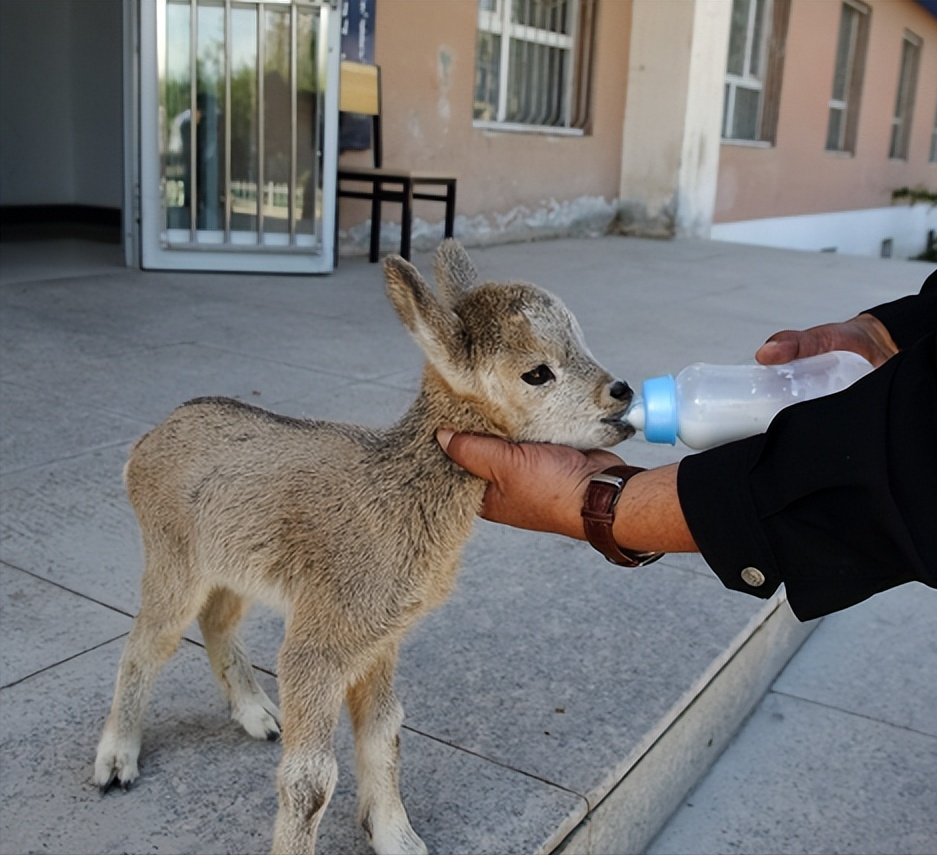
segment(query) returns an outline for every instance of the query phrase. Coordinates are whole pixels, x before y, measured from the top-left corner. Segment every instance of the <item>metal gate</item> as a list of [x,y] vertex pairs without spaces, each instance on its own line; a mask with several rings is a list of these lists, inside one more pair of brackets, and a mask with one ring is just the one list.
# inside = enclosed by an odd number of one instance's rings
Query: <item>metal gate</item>
[[140,205],[142,266],[147,268],[297,273],[321,273],[333,269],[337,122],[339,15],[328,3],[309,0],[143,0],[140,11]]

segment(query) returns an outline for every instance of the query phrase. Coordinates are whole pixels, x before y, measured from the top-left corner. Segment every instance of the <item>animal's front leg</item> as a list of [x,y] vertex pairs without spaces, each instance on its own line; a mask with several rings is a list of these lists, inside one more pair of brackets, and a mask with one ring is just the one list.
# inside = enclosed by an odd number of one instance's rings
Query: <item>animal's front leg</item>
[[278,672],[283,729],[282,733],[283,753],[278,771],[279,806],[275,826],[272,852],[276,855],[313,855],[319,824],[336,785],[338,769],[333,749],[333,737],[342,702],[342,676],[320,659],[319,651],[291,638],[287,629],[287,637],[278,659]]
[[404,711],[393,693],[392,684],[398,650],[395,645],[384,652],[366,676],[348,691],[347,698],[356,740],[359,819],[377,855],[426,855],[426,846],[413,830],[400,797],[399,780],[400,729]]

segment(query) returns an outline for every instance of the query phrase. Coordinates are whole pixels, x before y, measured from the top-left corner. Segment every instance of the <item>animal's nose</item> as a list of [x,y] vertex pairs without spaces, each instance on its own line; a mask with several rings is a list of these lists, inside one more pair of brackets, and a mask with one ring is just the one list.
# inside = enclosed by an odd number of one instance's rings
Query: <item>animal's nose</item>
[[617,400],[630,400],[633,395],[633,391],[628,384],[620,380],[616,380],[611,385],[609,389],[609,393],[611,397]]

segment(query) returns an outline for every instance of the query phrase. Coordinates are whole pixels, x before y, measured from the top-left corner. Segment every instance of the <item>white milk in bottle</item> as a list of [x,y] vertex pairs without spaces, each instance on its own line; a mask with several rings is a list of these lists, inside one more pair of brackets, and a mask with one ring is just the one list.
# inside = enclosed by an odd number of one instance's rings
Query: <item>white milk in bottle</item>
[[675,443],[677,438],[693,449],[703,449],[763,432],[779,410],[791,404],[820,397],[844,389],[872,370],[872,365],[858,354],[846,351],[833,351],[779,365],[718,365],[695,363],[685,368],[674,377],[669,375],[647,379],[642,386],[642,395],[636,398],[623,419],[643,432],[649,441]]

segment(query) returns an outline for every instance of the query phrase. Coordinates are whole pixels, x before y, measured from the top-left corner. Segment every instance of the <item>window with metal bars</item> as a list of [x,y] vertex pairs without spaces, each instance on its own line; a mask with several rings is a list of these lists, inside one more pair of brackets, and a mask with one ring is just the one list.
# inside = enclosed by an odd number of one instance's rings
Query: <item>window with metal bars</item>
[[868,37],[870,9],[862,3],[847,0],[842,5],[832,92],[829,104],[829,113],[826,150],[855,153],[859,109]]
[[521,130],[544,129],[548,131],[586,133],[591,130],[592,61],[594,48],[596,0],[479,0],[475,82],[474,117],[476,125]]

